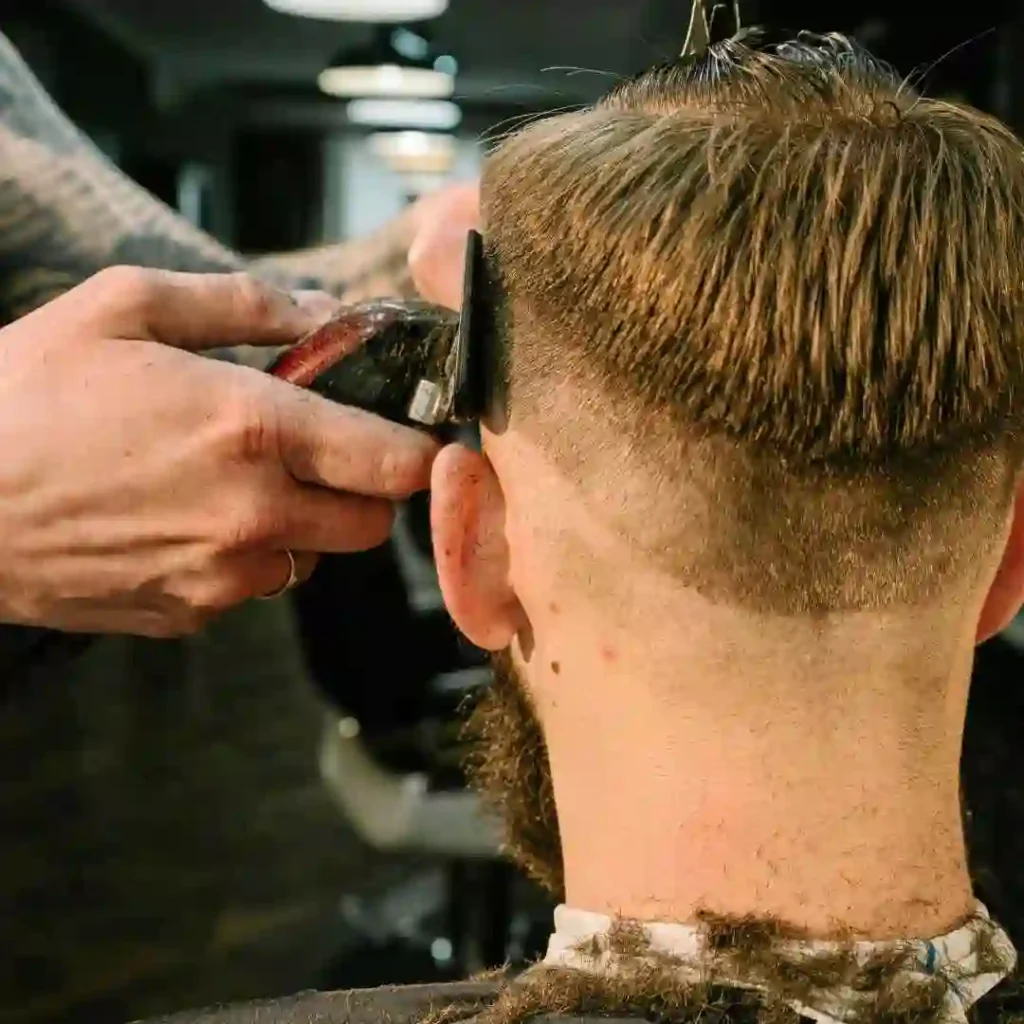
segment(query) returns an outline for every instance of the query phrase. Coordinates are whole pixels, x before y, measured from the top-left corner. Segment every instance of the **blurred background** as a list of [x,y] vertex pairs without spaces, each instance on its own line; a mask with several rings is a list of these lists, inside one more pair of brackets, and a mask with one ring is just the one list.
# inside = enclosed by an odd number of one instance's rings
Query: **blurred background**
[[[433,582],[423,506],[405,508],[394,542],[377,553],[328,563],[284,616],[278,605],[248,607],[190,642],[103,641],[73,668],[3,690],[0,735],[0,1022],[116,1022],[222,1001],[279,995],[303,989],[452,978],[541,950],[551,907],[497,859],[495,831],[464,792],[455,754],[455,707],[488,677],[482,658],[453,635]],[[0,25],[65,111],[123,170],[199,226],[249,255],[360,237],[384,224],[415,197],[445,182],[474,177],[489,138],[518,119],[595,100],[614,78],[679,52],[690,14],[680,0],[25,0],[0,0]],[[932,91],[965,98],[1021,129],[1024,118],[1024,5],[981,0],[916,16],[880,0],[823,5],[793,0],[745,0],[745,20],[853,33]],[[1024,626],[988,646],[980,656],[967,746],[981,751],[967,771],[976,846],[995,864],[1005,848],[1006,878],[987,878],[990,898],[1018,933],[1024,906],[1008,829],[1024,822],[1020,801],[999,783],[1020,770],[998,752],[1017,748],[1019,685],[1024,678]]]

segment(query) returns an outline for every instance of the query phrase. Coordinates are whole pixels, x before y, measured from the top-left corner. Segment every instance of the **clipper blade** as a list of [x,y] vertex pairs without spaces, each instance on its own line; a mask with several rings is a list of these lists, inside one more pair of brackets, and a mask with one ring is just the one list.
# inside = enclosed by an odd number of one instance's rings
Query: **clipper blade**
[[399,423],[416,423],[410,417],[411,404],[422,380],[441,380],[458,328],[458,315],[425,302],[381,300],[348,307],[282,354],[267,371],[274,376],[311,390],[335,402],[363,409]]

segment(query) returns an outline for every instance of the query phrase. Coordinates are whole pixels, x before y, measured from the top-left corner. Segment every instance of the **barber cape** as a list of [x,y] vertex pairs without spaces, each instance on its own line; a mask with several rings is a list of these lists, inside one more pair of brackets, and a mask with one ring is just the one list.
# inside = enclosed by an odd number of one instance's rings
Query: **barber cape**
[[[771,938],[756,958],[745,957],[733,947],[713,947],[708,927],[666,923],[638,923],[628,941],[628,952],[615,951],[615,921],[610,917],[560,906],[555,913],[555,927],[543,965],[594,974],[616,974],[645,959],[695,984],[707,984],[777,996],[801,1016],[823,1024],[848,1024],[853,1020],[877,1019],[882,985],[887,998],[898,1000],[900,992],[924,985],[941,996],[942,1004],[935,1017],[947,1024],[967,1024],[969,1009],[1010,975],[1016,965],[1016,952],[1007,934],[991,919],[986,907],[979,903],[972,918],[958,929],[935,939],[845,943]],[[815,966],[829,964],[830,972],[815,972]],[[816,974],[831,975],[830,980],[816,980]],[[800,994],[787,996],[787,985]],[[871,970],[872,965],[884,965],[888,968]],[[742,924],[736,943],[742,942]]]
[[[849,981],[801,988],[801,997],[785,1000],[798,1015],[819,1024],[849,1024],[853,1021],[920,1021],[965,1024],[972,1008],[986,1010],[984,1021],[1024,1021],[1015,991],[1001,999],[995,989],[1015,969],[1016,953],[1008,937],[980,904],[975,915],[962,928],[929,941],[861,942],[846,944],[773,939],[761,959],[763,974],[748,964],[741,970],[727,952],[709,948],[709,928],[666,923],[636,924],[626,952],[615,952],[615,930],[622,925],[602,915],[559,907],[546,958],[513,980],[386,987],[369,990],[306,993],[292,997],[163,1017],[162,1024],[416,1024],[445,1009],[460,1007],[448,1020],[471,1024],[509,986],[527,985],[545,975],[613,975],[646,960],[678,972],[684,980],[740,992],[779,993],[779,978],[800,978],[799,966],[837,955],[852,968]],[[653,999],[649,1015],[602,1012],[600,1001],[579,1013],[534,1009],[529,1024],[648,1024],[652,1020],[672,1021],[672,1013],[656,1013]],[[923,984],[941,985],[942,998],[925,1013],[884,1009],[878,999],[881,984],[891,991]],[[738,1006],[734,1015],[727,1003],[701,1019],[720,1022],[746,1018]],[[871,975],[871,964],[884,961],[891,969]],[[981,1008],[975,1005],[991,992]]]

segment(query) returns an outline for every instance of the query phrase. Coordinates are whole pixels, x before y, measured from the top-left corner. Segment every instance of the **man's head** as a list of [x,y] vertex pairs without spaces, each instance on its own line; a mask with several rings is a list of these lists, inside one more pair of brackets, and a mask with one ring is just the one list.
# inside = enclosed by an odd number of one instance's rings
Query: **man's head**
[[[520,683],[496,687],[483,714],[503,756],[484,760],[485,774],[502,785],[533,869],[557,882],[553,800],[542,763],[555,729],[578,734],[567,777],[585,747],[653,742],[669,707],[681,716],[716,701],[754,704],[781,679],[846,694],[849,672],[910,681],[965,677],[971,643],[1002,628],[1024,601],[1024,514],[1017,515],[1024,394],[1024,149],[1005,127],[971,109],[922,98],[842,37],[813,37],[756,51],[741,42],[720,43],[699,61],[660,68],[621,86],[595,108],[542,121],[507,139],[487,161],[482,192],[483,231],[506,297],[503,319],[509,378],[507,431],[485,435],[483,456],[454,448],[442,454],[433,477],[435,547],[445,600],[458,625],[477,645],[504,652]],[[918,643],[936,643],[939,664],[923,663]],[[740,670],[760,686],[729,689]],[[560,818],[572,802],[558,787]]]

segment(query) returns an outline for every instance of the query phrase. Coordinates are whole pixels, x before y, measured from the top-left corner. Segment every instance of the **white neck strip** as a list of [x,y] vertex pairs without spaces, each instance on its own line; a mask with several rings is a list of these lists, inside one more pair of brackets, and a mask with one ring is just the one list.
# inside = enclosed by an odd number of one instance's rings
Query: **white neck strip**
[[[906,953],[906,963],[898,975],[908,979],[942,977],[948,982],[943,1018],[948,1024],[966,1024],[968,1009],[1014,971],[1017,953],[1005,932],[993,921],[985,907],[979,903],[975,917],[962,927],[932,940],[900,940],[888,942],[853,942],[852,947],[824,941],[778,940],[779,955],[796,959],[849,949],[862,965],[883,953]],[[612,973],[637,957],[610,951],[606,940],[615,923],[611,917],[559,906],[554,915],[555,931],[551,936],[544,965],[596,973]],[[679,971],[696,981],[709,981],[751,990],[767,991],[767,984],[756,978],[731,977],[724,965],[720,969],[705,944],[705,930],[699,926],[641,922],[652,953],[672,956]],[[799,1013],[822,1024],[847,1024],[876,995],[839,984],[814,991],[810,997],[788,1004]],[[986,955],[980,958],[978,949],[984,944]]]

